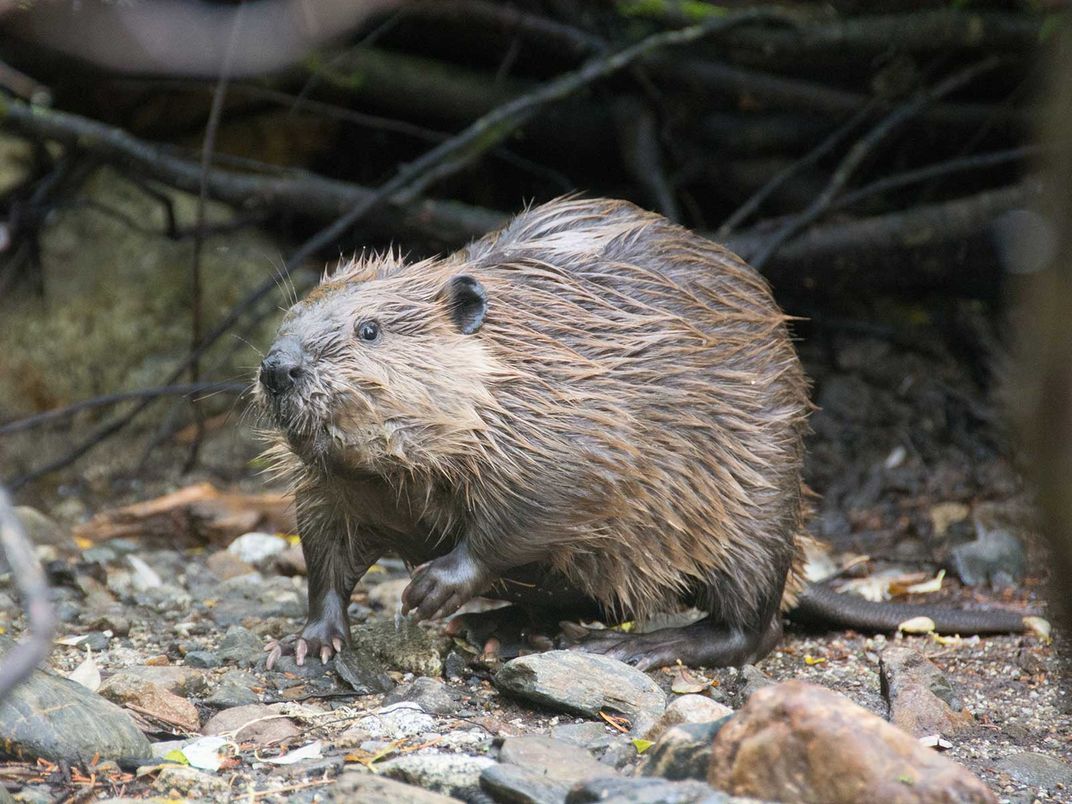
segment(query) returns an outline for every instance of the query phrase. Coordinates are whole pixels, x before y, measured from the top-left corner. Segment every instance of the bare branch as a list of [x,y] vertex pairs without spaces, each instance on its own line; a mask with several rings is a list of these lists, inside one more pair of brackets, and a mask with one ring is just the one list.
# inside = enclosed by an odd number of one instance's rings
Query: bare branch
[[0,665],[0,699],[29,675],[48,656],[56,623],[45,576],[6,491],[0,487],[0,544],[12,572],[12,576],[21,594],[23,606],[26,612],[30,634],[3,655]]

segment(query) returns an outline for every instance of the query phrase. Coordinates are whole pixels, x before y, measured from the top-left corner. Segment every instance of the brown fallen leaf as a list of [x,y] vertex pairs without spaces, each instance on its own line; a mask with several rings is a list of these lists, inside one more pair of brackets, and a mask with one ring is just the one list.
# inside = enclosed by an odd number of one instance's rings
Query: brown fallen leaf
[[97,542],[123,537],[144,540],[162,539],[172,546],[181,545],[227,544],[241,534],[255,530],[290,533],[296,530],[291,495],[277,493],[253,494],[220,491],[207,482],[184,488],[162,497],[99,513],[88,522],[74,527],[73,538]]

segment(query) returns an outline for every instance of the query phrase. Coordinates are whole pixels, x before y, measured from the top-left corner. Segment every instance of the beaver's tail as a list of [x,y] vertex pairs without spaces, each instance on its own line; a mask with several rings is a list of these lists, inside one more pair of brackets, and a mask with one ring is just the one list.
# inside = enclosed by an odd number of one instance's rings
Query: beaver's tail
[[1025,615],[1005,609],[971,610],[925,604],[904,604],[869,601],[857,595],[838,593],[822,585],[810,584],[797,597],[796,606],[786,613],[791,620],[811,625],[839,626],[866,632],[894,632],[903,623],[914,618],[927,617],[933,621],[937,632],[943,634],[990,634],[1023,632],[1029,628],[1025,623]]

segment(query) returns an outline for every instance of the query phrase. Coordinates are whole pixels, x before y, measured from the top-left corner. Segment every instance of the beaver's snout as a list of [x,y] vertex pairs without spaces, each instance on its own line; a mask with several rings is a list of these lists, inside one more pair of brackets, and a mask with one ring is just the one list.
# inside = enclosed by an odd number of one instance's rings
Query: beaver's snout
[[292,338],[283,338],[276,342],[261,364],[259,374],[259,382],[271,395],[278,396],[288,391],[305,372],[303,352],[297,340]]

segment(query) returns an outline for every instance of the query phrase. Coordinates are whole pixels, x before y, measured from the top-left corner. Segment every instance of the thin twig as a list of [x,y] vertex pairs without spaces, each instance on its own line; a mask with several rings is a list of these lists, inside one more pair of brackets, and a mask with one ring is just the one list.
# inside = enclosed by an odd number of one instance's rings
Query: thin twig
[[128,401],[169,396],[183,396],[191,394],[229,392],[227,393],[241,393],[249,388],[248,384],[219,382],[202,382],[193,384],[183,384],[141,389],[104,395],[84,400],[0,425],[0,435],[7,435],[33,429],[72,417],[84,411],[121,404]]
[[30,634],[3,655],[0,665],[0,701],[4,698],[15,686],[31,674],[38,664],[46,658],[50,650],[56,622],[49,598],[49,590],[45,576],[6,491],[0,487],[0,544],[22,598],[23,606],[26,612]]
[[[235,12],[218,79],[214,90],[201,151],[197,211],[191,270],[191,354],[197,351],[203,337],[202,258],[205,236],[204,232],[208,194],[208,180],[211,170],[211,164],[236,46],[242,26],[244,5],[240,4]],[[188,473],[196,464],[204,436],[204,411],[194,400],[193,404],[195,433],[182,473]],[[200,358],[195,358],[189,363],[190,383],[195,385],[200,379]]]
[[767,198],[781,187],[787,181],[805,168],[815,164],[838,146],[873,111],[874,103],[868,103],[859,109],[847,120],[804,156],[774,176],[748,199],[733,213],[726,220],[716,232],[716,239],[726,239],[744,221],[754,213]]
[[823,192],[804,210],[771,236],[756,255],[752,256],[750,261],[757,270],[761,270],[772,255],[781,245],[820,218],[863,163],[883,141],[914,117],[930,103],[953,92],[969,83],[977,77],[1001,64],[1002,60],[996,57],[990,57],[952,75],[927,91],[920,94],[888,115],[855,144],[837,167]]
[[956,173],[973,171],[1036,157],[1042,153],[1042,148],[1038,146],[1024,146],[957,158],[882,178],[842,196],[831,205],[831,211],[846,209],[874,196]]

